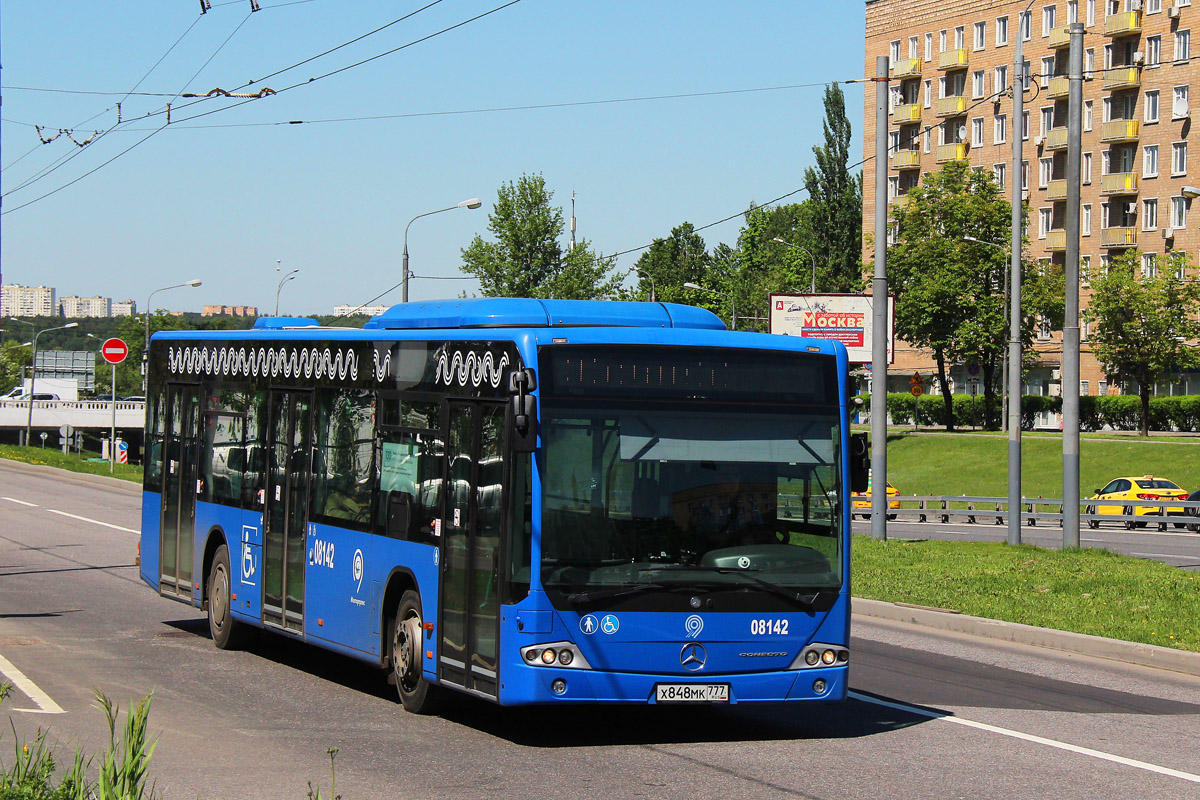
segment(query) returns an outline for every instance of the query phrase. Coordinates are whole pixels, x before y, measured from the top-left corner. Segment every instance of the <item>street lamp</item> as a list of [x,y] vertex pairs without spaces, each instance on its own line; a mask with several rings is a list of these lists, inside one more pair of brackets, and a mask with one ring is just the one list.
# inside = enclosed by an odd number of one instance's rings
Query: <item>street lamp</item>
[[409,256],[407,246],[407,238],[409,226],[418,218],[461,208],[476,209],[481,208],[482,202],[478,197],[462,201],[453,206],[419,214],[412,218],[406,226],[404,234],[402,260],[402,302],[407,303],[409,298],[408,290],[409,272]]
[[721,292],[689,282],[684,282],[684,287],[694,290],[708,293],[727,298],[731,304],[731,330],[736,331],[737,327],[736,305],[733,295]]
[[656,295],[655,284],[652,276],[643,270],[635,266],[630,269],[629,272],[635,272],[644,277],[650,282],[651,289],[650,292],[650,302],[656,302]]
[[203,282],[199,279],[193,279],[183,283],[162,287],[151,292],[144,309],[145,331],[142,361],[143,385],[143,396],[147,391],[148,369],[148,358],[150,331],[151,300],[155,294],[171,289],[186,287],[198,287]]
[[278,281],[275,302],[274,316],[278,317],[279,311],[279,298],[282,285],[288,281],[295,279],[295,275],[300,271],[298,268],[292,270],[284,276]]
[[774,237],[772,241],[803,252],[809,255],[812,262],[812,275],[810,293],[815,295],[815,283],[816,279],[815,264],[815,258],[810,251],[803,247],[786,241],[778,237]]
[[36,366],[37,342],[40,335],[46,332],[79,327],[77,322],[72,322],[64,325],[49,328],[36,332],[31,339],[33,364],[31,371],[27,425],[25,433],[25,446],[30,446],[31,437],[33,404],[36,387]]

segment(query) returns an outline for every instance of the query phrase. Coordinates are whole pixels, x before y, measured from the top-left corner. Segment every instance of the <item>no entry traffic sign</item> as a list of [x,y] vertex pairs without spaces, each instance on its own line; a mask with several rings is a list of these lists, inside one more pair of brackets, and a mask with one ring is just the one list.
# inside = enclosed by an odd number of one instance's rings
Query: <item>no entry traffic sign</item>
[[111,338],[104,341],[101,347],[100,352],[105,361],[111,364],[118,364],[124,361],[128,354],[128,346],[122,339],[116,338]]

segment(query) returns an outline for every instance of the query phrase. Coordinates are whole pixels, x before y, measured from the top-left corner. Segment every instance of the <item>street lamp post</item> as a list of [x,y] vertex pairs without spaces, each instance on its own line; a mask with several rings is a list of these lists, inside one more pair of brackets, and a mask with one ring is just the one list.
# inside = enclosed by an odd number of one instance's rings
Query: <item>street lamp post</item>
[[778,237],[774,237],[772,241],[803,252],[809,255],[812,262],[812,276],[810,290],[810,294],[815,294],[816,273],[815,268],[815,258],[811,252],[804,247],[786,241]]
[[735,299],[732,294],[723,293],[691,282],[684,282],[684,287],[694,290],[708,293],[727,298],[731,304],[731,330],[737,331],[737,320]]
[[31,446],[32,413],[36,386],[36,359],[38,338],[45,332],[67,329],[78,327],[78,322],[72,322],[64,325],[44,329],[35,333],[32,338],[32,347],[33,367],[31,371],[27,425],[25,433],[25,446]]
[[407,238],[409,226],[419,218],[460,208],[477,209],[483,204],[479,198],[471,198],[452,206],[416,215],[407,223],[404,234],[402,258],[402,302],[407,303],[409,299],[408,285],[410,276],[409,269],[409,255],[407,247]]
[[148,370],[148,358],[150,331],[151,300],[155,294],[166,290],[188,286],[197,287],[203,283],[200,279],[193,279],[183,283],[162,287],[151,292],[148,297],[144,312],[145,330],[142,360],[143,388],[143,395],[147,393]]
[[656,297],[655,284],[653,278],[650,274],[639,268],[633,267],[629,272],[635,272],[644,277],[650,282],[651,289],[650,290],[650,302],[656,302]]
[[274,316],[279,316],[279,298],[282,285],[287,282],[295,279],[295,275],[300,271],[298,268],[292,270],[281,278],[278,281],[275,301]]

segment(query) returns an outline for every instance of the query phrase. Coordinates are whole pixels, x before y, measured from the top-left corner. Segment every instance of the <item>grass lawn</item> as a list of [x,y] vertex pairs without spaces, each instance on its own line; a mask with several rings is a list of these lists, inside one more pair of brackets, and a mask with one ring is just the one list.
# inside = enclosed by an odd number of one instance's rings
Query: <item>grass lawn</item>
[[1027,545],[1016,546],[994,543],[889,540],[884,543],[866,536],[855,536],[852,547],[852,591],[857,597],[953,609],[975,616],[1200,652],[1200,574],[1154,562],[1095,549],[1046,550]]
[[84,451],[79,457],[73,453],[64,456],[60,449],[33,447],[23,447],[11,445],[0,445],[0,458],[34,464],[45,465],[69,471],[109,476],[134,482],[142,482],[143,471],[141,466],[117,464],[111,474],[109,462],[90,462],[87,458],[98,457],[99,453]]

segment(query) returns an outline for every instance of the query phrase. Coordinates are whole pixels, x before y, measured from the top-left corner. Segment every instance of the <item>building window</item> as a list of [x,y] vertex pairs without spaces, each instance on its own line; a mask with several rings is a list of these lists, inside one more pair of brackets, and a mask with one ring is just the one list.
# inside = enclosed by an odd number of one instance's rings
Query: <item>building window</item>
[[1082,175],[1081,180],[1083,184],[1090,184],[1092,179],[1092,152],[1087,152],[1082,154]]
[[1037,336],[1039,340],[1048,340],[1051,338],[1053,329],[1050,321],[1045,318],[1039,317],[1037,321]]
[[1040,135],[1045,136],[1053,126],[1053,107],[1049,107],[1040,109],[1040,121],[1041,125],[1039,133]]
[[932,33],[924,33],[924,58],[925,62],[930,62],[932,59],[932,49],[933,37]]
[[1051,79],[1055,73],[1055,57],[1046,57],[1041,59],[1041,72],[1040,76],[1042,80],[1043,87],[1048,87]]
[[995,182],[1002,191],[1005,189],[1006,183],[1006,164],[1002,163],[997,163],[993,165],[993,174]]
[[889,202],[895,199],[899,194],[899,176],[889,176],[887,179],[887,198]]
[[1096,15],[1096,0],[1087,0],[1086,9],[1086,26],[1091,26],[1095,25]]
[[1003,144],[1006,140],[1006,115],[997,115],[994,119],[994,144]]
[[900,40],[895,40],[889,43],[889,56],[890,60],[893,65],[900,60],[901,44]]
[[1048,208],[1040,208],[1039,215],[1038,238],[1042,239],[1046,238],[1047,233],[1050,229],[1052,218],[1052,209]]
[[985,91],[985,70],[979,70],[972,73],[972,98],[983,98]]
[[1079,22],[1078,5],[1078,0],[1068,0],[1067,5],[1067,23],[1071,24]]
[[1032,11],[1026,11],[1021,14],[1019,28],[1023,41],[1030,41],[1031,37],[1032,23]]
[[1084,78],[1092,79],[1095,67],[1095,48],[1085,48],[1084,71]]
[[997,47],[1008,45],[1008,24],[1009,18],[1005,16],[996,19],[995,43]]
[[939,33],[939,52],[944,52],[948,49],[947,46],[947,31],[942,29]]
[[1113,118],[1113,111],[1114,99],[1110,97],[1104,97],[1102,101],[1103,117],[1102,115],[1103,122],[1110,122]]
[[1055,26],[1056,20],[1056,10],[1055,6],[1048,6],[1043,8],[1042,21],[1042,37],[1048,37]]
[[1173,197],[1171,200],[1171,227],[1178,230],[1182,230],[1186,228],[1186,199],[1182,197]]
[[1085,255],[1080,257],[1080,273],[1081,285],[1085,287],[1089,286],[1091,281],[1091,256]]
[[1099,380],[1097,384],[1098,388],[1098,395],[1104,396],[1107,392],[1108,382],[1107,380]]
[[973,29],[973,50],[978,51],[983,50],[985,46],[986,34],[986,22],[974,22]]
[[1111,256],[1102,254],[1100,257],[1100,272],[1102,276],[1108,276],[1111,265]]
[[1186,62],[1190,57],[1190,30],[1177,30],[1174,36],[1174,62]]
[[954,30],[954,48],[960,50],[965,48],[965,26],[957,26]]
[[[1085,380],[1080,380],[1080,396],[1088,396],[1089,392],[1089,381]],[[1082,338],[1086,340],[1086,334]],[[1084,325],[1086,326],[1086,322]]]
[[1173,143],[1172,148],[1172,176],[1178,176],[1186,175],[1187,170],[1187,141]]
[[916,60],[919,56],[919,51],[918,36],[910,36],[908,42],[908,58]]
[[1091,131],[1093,124],[1093,100],[1084,101],[1082,118],[1084,131]]
[[1189,86],[1185,85],[1173,87],[1173,102],[1172,115],[1173,119],[1182,119],[1189,116]]
[[1145,56],[1145,65],[1148,67],[1158,66],[1161,62],[1161,35],[1146,37],[1145,43],[1146,47]]
[[1161,0],[1147,0],[1146,5],[1146,14],[1160,13],[1162,9],[1161,6]]
[[982,118],[977,118],[972,120],[971,127],[971,143],[973,147],[981,147],[984,142],[984,122]]
[[924,108],[931,108],[932,94],[932,80],[925,80],[923,85],[924,101]]
[[1039,187],[1043,189],[1047,187],[1049,182],[1052,178],[1053,170],[1053,157],[1039,159]]
[[1152,231],[1158,229],[1157,218],[1157,199],[1144,199],[1142,205],[1142,229],[1146,231]]
[[900,147],[900,133],[897,131],[891,131],[889,134],[889,152],[894,153],[898,151]]
[[1143,149],[1143,177],[1148,178],[1158,177],[1158,145],[1146,145]]
[[931,151],[931,132],[927,127],[924,131],[923,140],[923,152],[928,155]]
[[1141,259],[1141,275],[1143,279],[1152,279],[1157,277],[1156,253],[1143,253]]
[[1007,66],[997,66],[994,71],[993,92],[997,94],[1008,89],[1007,70]]
[[1175,280],[1182,281],[1186,279],[1186,261],[1181,259],[1176,262],[1176,264],[1173,276]]
[[1029,165],[1028,161],[1023,161],[1021,169],[1021,190],[1023,195],[1028,192],[1029,182]]
[[1029,140],[1030,124],[1030,116],[1028,111],[1023,111],[1022,128],[1022,140]]
[[1081,236],[1091,236],[1091,226],[1092,208],[1091,204],[1083,204],[1081,207]]
[[1145,91],[1144,100],[1144,121],[1147,123],[1156,123],[1159,119],[1159,90]]

